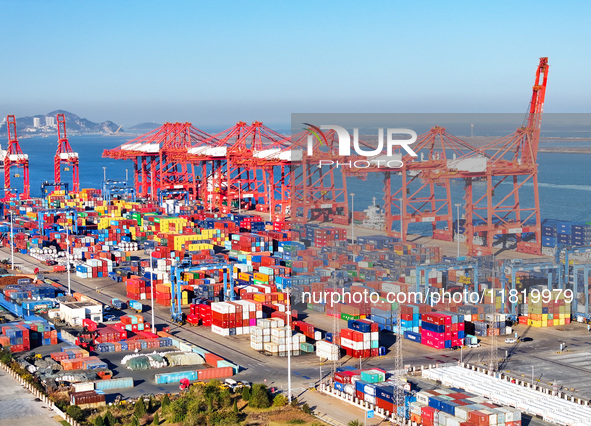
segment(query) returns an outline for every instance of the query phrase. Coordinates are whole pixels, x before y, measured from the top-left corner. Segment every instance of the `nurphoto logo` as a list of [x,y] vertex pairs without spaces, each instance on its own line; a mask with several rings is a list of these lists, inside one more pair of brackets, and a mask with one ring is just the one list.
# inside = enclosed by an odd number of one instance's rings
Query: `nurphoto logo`
[[[344,157],[359,156],[366,157],[366,159],[345,162],[329,160],[319,160],[319,167],[333,165],[337,167],[368,168],[372,167],[399,168],[403,166],[402,158],[403,154],[394,152],[395,147],[399,147],[412,157],[418,157],[417,153],[409,146],[418,140],[416,132],[410,129],[402,128],[378,128],[377,146],[373,147],[366,144],[362,147],[359,140],[359,128],[353,128],[353,155],[351,147],[351,136],[348,130],[341,126],[335,125],[325,125],[315,126],[304,122],[309,133],[307,140],[307,155],[311,157],[314,153],[314,138],[322,145],[328,146],[328,141],[323,131],[333,130],[338,138],[338,155]],[[384,129],[387,137],[384,143]]]

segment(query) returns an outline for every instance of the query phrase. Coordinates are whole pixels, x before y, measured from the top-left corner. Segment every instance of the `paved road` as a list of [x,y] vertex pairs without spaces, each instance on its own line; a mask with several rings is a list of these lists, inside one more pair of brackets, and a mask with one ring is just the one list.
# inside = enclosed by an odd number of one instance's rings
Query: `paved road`
[[[523,374],[527,377],[535,358],[536,369],[543,365],[550,372],[560,372],[561,382],[565,387],[574,387],[591,397],[591,380],[591,362],[587,362],[586,354],[581,354],[577,347],[587,344],[588,334],[584,326],[573,324],[557,329],[534,329],[521,326],[517,328],[518,334],[534,337],[534,342],[506,345],[503,338],[499,339],[499,359],[504,356],[505,350],[509,351],[510,358],[501,366],[518,377]],[[287,389],[287,358],[265,356],[249,348],[249,336],[221,337],[202,327],[179,327],[171,323],[169,308],[155,304],[156,323],[170,325],[171,333],[203,347],[240,365],[244,369],[237,375],[238,379],[254,382],[263,382],[272,387]],[[405,365],[424,365],[459,361],[462,355],[464,362],[479,363],[488,361],[490,339],[484,337],[481,348],[465,350],[461,353],[456,351],[442,351],[405,341],[403,352]],[[328,414],[339,411],[313,396],[306,390],[320,380],[321,368],[323,377],[329,374],[334,364],[320,365],[315,355],[292,357],[292,392],[302,400],[310,398],[310,403],[319,404],[317,410]],[[72,274],[71,279],[72,290],[87,294],[107,305],[114,296],[126,300],[125,287],[108,279],[83,280]],[[363,361],[363,368],[378,367],[389,370],[394,368],[394,359],[390,356]],[[575,349],[578,355],[555,357],[557,341],[566,341],[569,347]],[[154,388],[147,380],[133,392],[156,393],[175,388]],[[16,263],[33,268],[40,264],[25,255],[15,254]],[[66,275],[46,274],[50,278],[65,285]],[[359,366],[359,361],[345,357],[338,364]],[[391,345],[395,339],[384,333],[382,344]],[[146,320],[151,318],[150,305],[144,305]],[[544,380],[549,377],[544,370],[538,370]],[[575,380],[574,386],[569,386],[565,378]],[[577,363],[586,363],[577,369],[571,369]],[[332,400],[331,404],[347,405]],[[314,324],[314,312],[309,316]],[[326,322],[324,317],[319,323]]]
[[53,419],[55,413],[51,410],[21,385],[18,381],[1,369],[0,370],[0,426],[56,426],[60,424]]

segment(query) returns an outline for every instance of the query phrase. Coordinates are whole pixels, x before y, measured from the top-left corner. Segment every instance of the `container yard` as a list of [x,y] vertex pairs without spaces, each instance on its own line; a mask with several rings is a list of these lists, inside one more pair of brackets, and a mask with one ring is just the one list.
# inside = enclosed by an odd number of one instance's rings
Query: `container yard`
[[[515,218],[499,220],[496,206],[485,221],[476,212],[482,199],[466,204],[463,217],[453,215],[450,196],[451,180],[464,178],[464,198],[472,200],[472,182],[501,177],[528,179],[538,175],[532,150],[521,147],[522,132],[528,132],[530,143],[540,138],[536,128],[546,92],[547,58],[540,58],[527,127],[501,140],[502,146],[473,147],[438,127],[418,136],[416,148],[424,156],[421,161],[406,156],[397,193],[391,173],[372,167],[362,169],[366,174],[383,173],[386,199],[400,197],[401,206],[397,214],[392,203],[380,218],[372,205],[366,215],[353,210],[353,193],[347,194],[347,180],[360,179],[360,171],[315,166],[300,145],[314,128],[287,137],[258,122],[242,123],[213,135],[186,123],[168,123],[104,152],[104,158],[132,161],[135,173],[123,192],[105,180],[102,189],[81,188],[77,171],[79,155],[70,146],[63,113],[55,118],[59,124],[59,147],[55,158],[55,187],[44,189],[43,198],[30,197],[30,182],[25,177],[21,195],[5,189],[0,226],[6,270],[0,277],[1,305],[5,312],[0,343],[49,390],[68,392],[70,403],[93,410],[114,402],[116,398],[183,391],[191,383],[234,377],[287,390],[290,398],[293,386],[304,394],[312,388],[400,424],[479,426],[522,426],[522,414],[535,424],[588,425],[591,413],[581,399],[591,398],[588,389],[562,383],[560,395],[576,394],[579,402],[537,389],[532,371],[529,387],[500,378],[501,370],[525,377],[528,358],[544,351],[579,351],[576,339],[585,339],[590,320],[591,224],[541,218],[537,194],[532,209],[516,202]],[[434,215],[405,179],[418,176],[447,190],[447,213]],[[8,140],[14,152],[21,152],[14,116],[7,116]],[[337,159],[334,131],[324,133],[323,157]],[[5,188],[10,188],[11,167],[29,169],[29,157],[13,164],[9,154],[5,159]],[[442,387],[424,390],[412,385],[413,372]],[[65,161],[74,170],[72,186],[62,185],[60,172]],[[409,233],[414,223],[433,224],[428,238]],[[452,146],[460,149],[451,160],[446,152]],[[548,370],[538,375],[538,382],[548,381]],[[340,182],[343,194],[336,194],[334,182]],[[313,185],[305,177],[320,174]],[[484,196],[490,206],[494,190]],[[499,155],[483,156],[496,147]],[[518,201],[519,184],[512,189]]]

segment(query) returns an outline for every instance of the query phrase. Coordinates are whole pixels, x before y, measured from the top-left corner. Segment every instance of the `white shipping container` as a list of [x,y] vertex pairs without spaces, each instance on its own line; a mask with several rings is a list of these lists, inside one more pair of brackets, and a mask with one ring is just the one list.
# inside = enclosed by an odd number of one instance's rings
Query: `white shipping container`
[[220,327],[212,324],[211,329],[212,332],[223,336],[229,336],[229,329]]

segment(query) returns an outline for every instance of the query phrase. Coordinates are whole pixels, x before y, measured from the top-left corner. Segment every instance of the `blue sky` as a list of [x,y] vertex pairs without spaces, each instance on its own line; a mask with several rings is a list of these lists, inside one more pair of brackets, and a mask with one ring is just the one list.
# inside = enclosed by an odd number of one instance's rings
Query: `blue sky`
[[545,112],[591,112],[591,87],[588,83],[591,2],[573,1],[560,4],[550,1],[452,2],[430,1],[295,1],[291,2],[239,1],[234,2],[160,1],[0,1],[3,18],[0,27],[3,60],[0,69],[0,114],[32,115],[62,108],[96,121],[109,120],[128,125],[146,121],[190,121],[199,126],[230,125],[239,120],[260,120],[271,125],[289,124],[291,112],[525,112],[539,56],[548,56],[551,64]]

